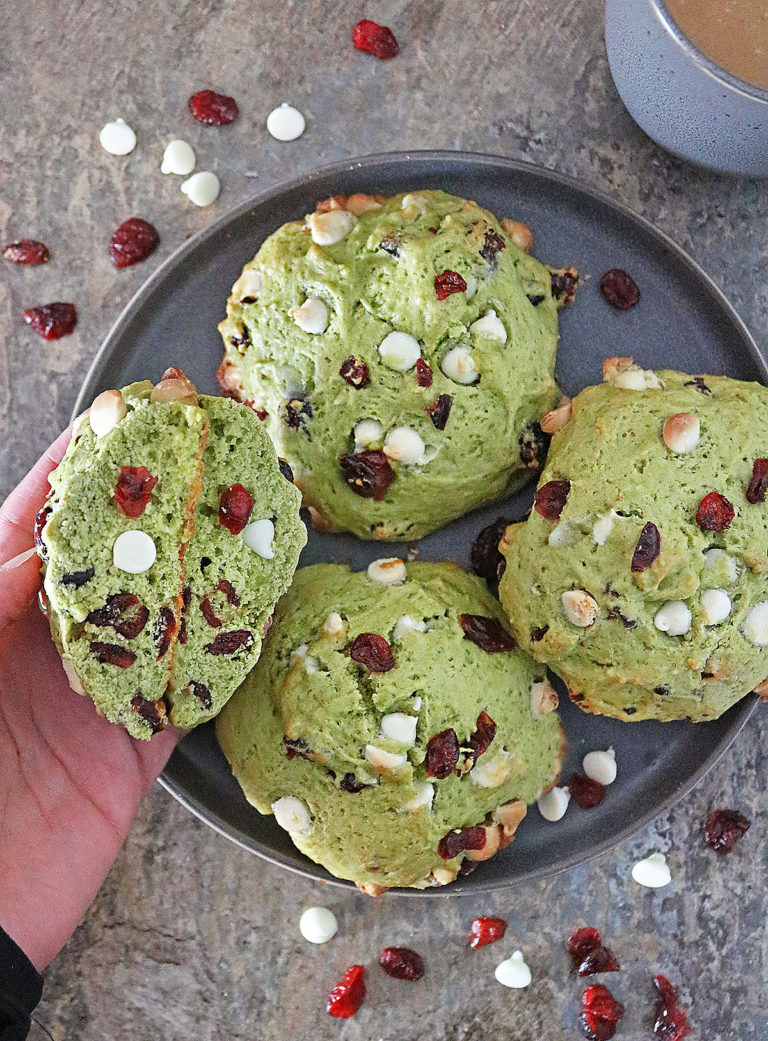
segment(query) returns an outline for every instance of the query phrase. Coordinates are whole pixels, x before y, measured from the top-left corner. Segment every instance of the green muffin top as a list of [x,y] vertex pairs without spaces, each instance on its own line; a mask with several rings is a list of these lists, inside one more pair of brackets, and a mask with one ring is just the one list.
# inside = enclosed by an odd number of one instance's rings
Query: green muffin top
[[306,536],[298,516],[299,492],[282,474],[272,446],[252,411],[232,401],[198,395],[183,373],[170,369],[156,387],[147,381],[98,396],[89,414],[77,422],[65,457],[50,477],[51,497],[39,516],[37,541],[44,564],[44,586],[51,628],[73,688],[91,697],[99,711],[137,737],[147,738],[169,721],[188,728],[214,716],[258,658],[263,633],[276,600],[288,585]]
[[217,720],[218,739],[248,800],[263,813],[273,812],[300,850],[335,874],[374,894],[393,886],[425,887],[453,881],[463,858],[485,859],[510,841],[527,805],[557,780],[564,738],[555,711],[556,697],[531,657],[515,648],[498,605],[479,580],[450,563],[411,563],[393,559],[372,563],[367,572],[353,573],[343,566],[321,564],[298,570],[291,588],[278,605],[260,662]]
[[[363,538],[407,540],[417,538],[477,506],[509,493],[543,462],[544,444],[537,421],[559,398],[553,375],[557,338],[557,301],[550,271],[519,247],[530,248],[530,231],[519,224],[497,218],[476,204],[438,191],[420,191],[385,200],[368,196],[336,197],[302,220],[284,225],[268,238],[234,285],[220,329],[226,349],[218,377],[225,390],[258,410],[279,453],[289,461],[317,527],[346,529]],[[561,299],[574,274],[554,280]]]
[[642,370],[626,358],[607,361],[605,383],[585,390],[544,424],[556,431],[529,519],[508,529],[500,547],[507,561],[499,592],[520,644],[564,678],[576,703],[585,710],[629,720],[715,719],[768,676],[768,447],[768,388],[727,378]]

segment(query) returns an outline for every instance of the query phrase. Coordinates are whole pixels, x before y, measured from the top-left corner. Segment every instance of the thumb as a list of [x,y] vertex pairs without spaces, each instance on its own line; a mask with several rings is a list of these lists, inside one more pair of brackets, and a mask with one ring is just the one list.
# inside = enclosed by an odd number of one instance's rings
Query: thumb
[[40,586],[40,567],[34,548],[34,525],[36,514],[44,503],[48,490],[48,476],[62,458],[71,437],[71,426],[50,446],[23,480],[9,495],[0,509],[0,631],[17,620],[26,609]]

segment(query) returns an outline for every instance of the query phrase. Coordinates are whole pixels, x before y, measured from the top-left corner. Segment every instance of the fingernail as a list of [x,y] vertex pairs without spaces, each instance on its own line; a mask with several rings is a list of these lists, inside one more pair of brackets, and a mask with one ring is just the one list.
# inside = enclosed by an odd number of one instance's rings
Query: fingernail
[[9,572],[19,567],[36,555],[36,551],[35,547],[31,547],[5,562],[0,565],[0,573]]

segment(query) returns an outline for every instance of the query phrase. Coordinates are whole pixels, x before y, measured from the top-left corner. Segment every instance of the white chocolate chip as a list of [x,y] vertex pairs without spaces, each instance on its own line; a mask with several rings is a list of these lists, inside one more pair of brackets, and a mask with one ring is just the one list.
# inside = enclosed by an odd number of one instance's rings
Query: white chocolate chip
[[407,194],[402,198],[401,207],[404,210],[415,210],[418,215],[423,215],[427,209],[427,201],[423,196],[416,194]]
[[212,204],[218,197],[220,193],[220,181],[216,174],[210,171],[201,171],[194,174],[181,184],[181,190],[197,207],[205,207]]
[[312,827],[312,819],[308,807],[296,797],[284,796],[270,805],[278,825],[290,833],[304,835],[310,834]]
[[381,736],[410,747],[414,746],[416,739],[416,729],[418,718],[401,712],[387,713],[381,718]]
[[466,300],[470,301],[476,294],[478,286],[478,279],[471,273],[464,278],[467,286],[465,293]]
[[386,586],[402,584],[406,578],[406,566],[401,558],[382,558],[374,561],[367,567],[367,577],[375,583]]
[[155,561],[157,552],[155,543],[149,535],[139,529],[131,529],[120,534],[115,541],[113,547],[113,562],[117,568],[131,574],[138,574],[149,570]]
[[116,156],[123,156],[128,154],[136,147],[137,137],[133,129],[122,119],[118,119],[103,126],[100,132],[99,138],[102,148],[109,153]]
[[251,268],[245,268],[240,276],[234,284],[232,288],[232,295],[235,301],[245,301],[258,298],[262,290],[263,282],[263,277],[261,271]]
[[585,628],[593,624],[599,612],[599,607],[596,601],[587,591],[577,589],[564,592],[561,596],[562,609],[567,620],[574,625]]
[[381,203],[376,197],[363,193],[354,193],[346,198],[343,208],[357,216],[370,211],[381,208]]
[[512,768],[513,754],[503,749],[489,758],[487,753],[477,760],[472,767],[469,775],[473,783],[484,788],[494,788],[503,784],[509,777]]
[[365,748],[365,758],[376,771],[388,771],[398,769],[406,765],[407,757],[405,754],[399,754],[393,753],[369,744]]
[[542,719],[544,716],[557,709],[559,701],[558,696],[556,692],[548,680],[533,682],[530,693],[530,703],[533,716],[537,719]]
[[441,369],[445,376],[454,382],[463,385],[469,385],[475,383],[479,378],[477,367],[468,347],[459,345],[449,350],[441,361]]
[[337,636],[343,634],[345,627],[342,617],[338,612],[330,612],[326,618],[322,626],[322,630],[326,633],[332,636]]
[[329,309],[323,300],[311,297],[306,299],[300,307],[292,309],[289,313],[299,327],[307,333],[315,335],[325,333],[329,320]]
[[329,941],[336,935],[338,928],[338,923],[334,914],[328,909],[321,907],[310,907],[303,912],[299,921],[299,930],[304,939],[313,944],[323,944]]
[[553,434],[563,429],[570,421],[572,417],[573,408],[571,399],[565,399],[558,407],[545,414],[542,418],[540,424],[542,431],[549,434]]
[[554,547],[571,545],[576,539],[579,533],[579,529],[572,523],[568,521],[562,521],[553,528],[548,537],[548,544]]
[[711,626],[720,624],[728,618],[732,610],[731,600],[727,592],[722,589],[705,589],[701,594],[702,618],[704,625]]
[[604,545],[612,531],[615,520],[619,515],[612,509],[606,514],[599,514],[593,526],[593,541],[600,546]]
[[678,413],[669,417],[665,423],[663,430],[663,439],[668,449],[677,454],[683,454],[691,451],[698,445],[700,438],[700,422],[697,416],[690,413]]
[[546,821],[554,823],[562,819],[568,807],[571,796],[567,788],[555,786],[550,791],[543,794],[537,799],[537,807],[541,815]]
[[353,431],[353,436],[355,443],[355,452],[359,452],[371,447],[373,445],[381,442],[384,434],[383,426],[377,420],[369,419],[364,419],[357,423]]
[[744,635],[753,645],[762,646],[768,645],[768,601],[763,601],[752,607],[745,617],[742,629]]
[[671,873],[663,853],[655,852],[646,858],[635,863],[631,871],[633,880],[640,885],[649,888],[661,888],[671,883]]
[[296,648],[291,654],[291,664],[301,664],[308,674],[317,674],[320,670],[320,661],[315,657],[308,654],[308,643],[303,643]]
[[662,385],[655,373],[651,370],[645,370],[635,364],[631,357],[615,357],[604,361],[603,376],[604,381],[616,387],[636,391],[642,391],[648,389],[661,389]]
[[425,462],[425,443],[417,432],[410,427],[404,426],[395,428],[388,433],[383,444],[383,450],[387,457],[406,465],[413,465]]
[[86,692],[75,669],[74,663],[69,659],[65,657],[62,660],[62,665],[71,690],[80,695],[85,696]]
[[469,326],[469,331],[476,336],[494,340],[505,344],[507,340],[507,333],[504,325],[497,315],[495,309],[489,309],[484,316],[478,319]]
[[161,166],[161,173],[187,176],[193,172],[196,162],[196,157],[194,151],[189,143],[180,139],[173,139],[167,145],[164,151]]
[[501,218],[500,223],[502,228],[507,234],[513,243],[519,247],[525,254],[529,253],[533,245],[534,238],[531,229],[527,226],[517,221],[512,220],[508,218]]
[[98,395],[94,400],[89,411],[89,420],[91,428],[97,437],[102,437],[116,427],[121,420],[127,415],[127,407],[120,390],[108,390]]
[[736,559],[720,548],[713,548],[704,552],[704,572],[720,571],[722,568],[725,579],[730,582],[734,582],[737,577],[738,571]]
[[[417,696],[412,696],[413,707],[414,711],[418,712],[421,710],[423,701],[422,697],[419,695],[415,695]],[[403,617],[408,617],[407,615]]]
[[306,126],[305,118],[301,112],[284,101],[282,104],[270,112],[266,121],[266,127],[271,136],[278,140],[283,142],[295,140],[303,134]]
[[287,364],[278,366],[276,373],[277,378],[284,388],[284,395],[290,399],[303,396],[304,392],[304,383],[300,372],[292,365]]
[[419,341],[409,334],[398,331],[393,331],[384,338],[378,348],[382,362],[387,366],[398,371],[408,371],[413,367],[421,356]]
[[[423,620],[417,619],[410,615],[406,614],[399,618],[394,628],[393,637],[395,641],[401,640],[410,633],[416,631],[425,632],[427,628],[426,624]],[[414,699],[414,707],[416,707],[415,703],[416,699]]]
[[617,772],[616,755],[612,746],[605,750],[596,750],[588,753],[584,756],[582,764],[583,772],[588,778],[606,786],[611,784],[616,780]]
[[497,965],[494,974],[497,981],[504,986],[513,989],[521,989],[526,987],[531,983],[532,977],[530,969],[524,959],[522,952],[517,950],[510,957]]
[[345,210],[337,209],[322,213],[315,212],[310,215],[307,220],[313,242],[321,246],[329,246],[337,243],[347,236],[356,222],[356,218],[350,213]]
[[423,807],[431,808],[434,796],[434,785],[426,781],[414,781],[413,786],[415,793],[413,797],[399,808],[399,812],[414,812]]
[[654,617],[654,624],[657,629],[671,636],[679,636],[684,635],[690,630],[692,619],[692,614],[685,602],[680,600],[673,600],[665,603],[656,613]]
[[243,529],[242,538],[246,545],[261,557],[265,559],[273,559],[275,555],[273,541],[275,533],[274,524],[270,519],[261,519],[251,522]]

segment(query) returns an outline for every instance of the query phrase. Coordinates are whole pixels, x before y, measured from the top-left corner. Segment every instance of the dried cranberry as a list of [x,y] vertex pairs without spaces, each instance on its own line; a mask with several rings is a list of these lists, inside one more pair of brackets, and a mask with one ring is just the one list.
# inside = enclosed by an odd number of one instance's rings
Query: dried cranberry
[[290,466],[286,460],[282,458],[277,459],[280,472],[285,479],[291,483],[294,483],[294,475]]
[[217,616],[211,603],[209,597],[205,596],[200,602],[200,609],[208,625],[215,628],[220,628],[223,623],[221,619]]
[[379,963],[386,973],[393,978],[408,981],[416,981],[422,978],[424,974],[424,965],[423,960],[419,954],[411,949],[402,947],[386,947],[380,952]]
[[102,608],[91,611],[87,616],[86,621],[98,627],[111,627],[120,635],[127,639],[135,639],[144,628],[149,616],[149,611],[137,595],[126,592],[120,592],[109,597]]
[[176,618],[172,609],[164,604],[160,609],[155,625],[153,636],[155,644],[157,648],[157,658],[158,660],[166,654],[170,646],[171,638],[176,628]]
[[415,368],[416,374],[416,381],[419,387],[428,388],[432,386],[433,380],[433,370],[423,358],[417,359]]
[[145,700],[139,693],[131,699],[131,709],[139,714],[150,726],[153,733],[163,730],[167,722],[166,711],[166,706],[162,699],[155,701]]
[[221,492],[218,515],[220,524],[233,534],[239,534],[247,525],[253,505],[253,498],[246,488],[237,482]]
[[368,450],[358,453],[339,456],[339,464],[346,483],[354,493],[364,498],[372,498],[377,501],[384,500],[388,489],[396,475],[383,451],[379,450]]
[[449,831],[438,843],[438,855],[445,860],[453,859],[466,850],[480,850],[484,848],[486,843],[486,831],[482,824]]
[[492,742],[495,736],[497,728],[496,724],[486,711],[482,711],[477,718],[476,723],[476,730],[469,736],[468,745],[472,752],[472,756],[475,760],[485,753]]
[[538,642],[543,639],[549,630],[548,624],[540,627],[533,627],[530,632],[530,638],[532,642]]
[[620,966],[612,951],[603,946],[599,931],[593,928],[582,928],[574,931],[568,942],[568,949],[574,965],[580,976],[587,976],[599,973],[620,971]]
[[[237,348],[250,346],[251,342],[250,330],[245,326],[240,335],[232,335],[230,338],[231,345]],[[244,402],[252,407],[253,403],[248,401]]]
[[625,628],[630,630],[636,628],[637,624],[637,620],[631,619],[616,606],[612,606],[607,610],[606,615],[608,619],[621,621],[621,622]]
[[463,613],[459,617],[459,622],[464,632],[464,639],[471,641],[487,653],[499,653],[513,651],[516,642],[498,620],[490,617]]
[[90,643],[90,651],[98,661],[116,666],[123,669],[130,667],[136,660],[136,654],[128,649],[115,644],[94,641]]
[[655,1011],[655,1020],[653,1030],[654,1036],[662,1041],[683,1041],[691,1032],[686,1010],[678,1006],[677,991],[663,975],[659,974],[653,978],[653,983],[659,995]]
[[481,917],[472,921],[469,947],[476,948],[496,942],[504,937],[508,923],[503,918]]
[[398,54],[399,48],[396,38],[389,28],[364,18],[355,24],[352,31],[352,41],[355,46],[362,50],[372,54],[378,58],[384,60],[392,59]]
[[538,422],[533,422],[524,429],[519,439],[519,453],[521,461],[525,467],[533,469],[540,469],[546,457],[550,438],[542,429]]
[[358,356],[350,355],[342,364],[338,373],[348,384],[356,389],[360,389],[368,385],[370,381],[369,370],[366,362]]
[[206,89],[197,92],[190,97],[188,103],[189,109],[194,118],[203,125],[216,126],[230,125],[239,116],[239,110],[234,98]]
[[47,340],[55,340],[72,333],[76,327],[77,319],[77,312],[75,306],[68,302],[54,302],[49,304],[36,307],[25,310],[23,317],[25,322],[31,326],[34,331]]
[[91,567],[82,571],[70,573],[65,573],[62,577],[61,581],[63,585],[70,585],[78,588],[89,581],[94,577],[95,571],[93,567]]
[[191,681],[189,686],[191,694],[199,701],[203,708],[207,710],[212,707],[212,695],[209,688],[203,683],[196,681]]
[[343,776],[340,782],[340,788],[347,793],[359,793],[366,785],[356,780],[354,772],[346,772]]
[[152,224],[140,218],[130,218],[124,222],[113,232],[109,246],[109,256],[112,263],[116,268],[125,268],[145,260],[152,252],[159,242],[158,232]]
[[373,633],[360,633],[349,646],[349,655],[352,660],[366,667],[370,672],[379,673],[388,672],[394,667],[395,663],[389,643],[380,635]]
[[717,492],[711,492],[702,499],[698,507],[696,515],[696,522],[703,531],[716,532],[721,531],[729,527],[735,516],[734,508],[727,498]]
[[52,510],[50,506],[44,506],[36,515],[33,532],[35,545],[39,552],[44,555],[46,551],[45,545],[42,538],[42,532],[45,525]]
[[624,1013],[624,1006],[614,999],[609,989],[602,984],[595,984],[586,988],[582,995],[582,1006],[579,1018],[585,1036],[592,1041],[607,1041],[614,1036],[618,1024]]
[[39,265],[47,263],[50,258],[49,250],[43,242],[29,239],[22,239],[6,246],[3,251],[3,256],[6,260],[23,265]]
[[642,530],[633,553],[631,564],[631,572],[638,573],[645,571],[658,558],[660,551],[660,534],[656,525],[651,522],[647,522]]
[[425,770],[426,776],[444,779],[451,775],[459,760],[460,748],[457,736],[454,729],[450,728],[440,732],[432,737],[427,743],[425,759]]
[[436,275],[434,279],[434,285],[436,296],[439,301],[443,301],[450,295],[467,290],[467,284],[463,277],[456,272],[446,269],[441,273]]
[[216,590],[223,593],[230,604],[238,607],[240,603],[240,599],[231,583],[227,579],[222,579],[217,585]]
[[754,504],[764,502],[768,491],[768,458],[759,458],[754,460],[752,476],[746,490],[746,498],[749,503]]
[[440,430],[444,430],[448,420],[452,404],[452,396],[446,393],[440,395],[434,402],[427,406],[427,411],[436,429]]
[[127,518],[135,519],[142,515],[152,496],[152,492],[158,478],[154,476],[143,466],[137,467],[123,466],[113,492],[116,503]]
[[308,418],[312,418],[313,414],[312,404],[309,400],[298,397],[287,402],[283,407],[282,413],[285,423],[292,429],[299,429]]
[[579,279],[578,272],[572,268],[570,269],[564,269],[554,270],[550,272],[552,294],[558,307],[562,308],[566,305],[573,303],[578,285]]
[[616,268],[608,270],[602,277],[600,283],[600,290],[605,299],[615,308],[624,311],[633,307],[640,301],[640,292],[635,282],[627,272],[621,269]]
[[711,390],[704,380],[703,376],[696,376],[691,380],[687,382],[683,385],[695,387],[696,390],[705,395],[711,395]]
[[499,550],[499,544],[504,533],[510,522],[506,517],[501,517],[482,529],[478,535],[471,549],[470,560],[473,571],[494,588],[502,574],[506,564],[505,560]]
[[575,772],[570,781],[568,789],[573,800],[582,808],[587,809],[592,808],[600,803],[605,795],[605,786],[599,782]]
[[217,635],[213,641],[207,645],[206,650],[213,655],[231,655],[242,649],[249,650],[253,644],[253,636],[250,631],[242,630],[236,630]]
[[738,842],[750,827],[750,821],[738,811],[733,809],[718,809],[711,812],[706,821],[706,840],[712,849],[721,854],[731,853]]
[[503,237],[493,230],[489,228],[485,233],[483,246],[480,251],[481,257],[489,263],[493,264],[496,260],[498,253],[506,248],[506,243]]
[[566,503],[570,490],[570,480],[554,480],[546,483],[537,490],[534,497],[534,509],[545,518],[552,521],[558,520]]
[[354,1016],[363,1003],[366,993],[364,978],[365,970],[362,965],[353,965],[347,972],[342,981],[331,990],[327,1005],[327,1010],[330,1015],[339,1018],[350,1018]]

